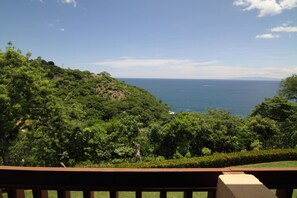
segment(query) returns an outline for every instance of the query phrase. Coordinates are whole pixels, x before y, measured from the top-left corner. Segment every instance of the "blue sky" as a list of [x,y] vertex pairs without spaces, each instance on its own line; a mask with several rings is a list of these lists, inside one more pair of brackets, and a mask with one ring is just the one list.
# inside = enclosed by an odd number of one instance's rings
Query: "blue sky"
[[8,41],[12,41],[16,47],[21,49],[25,54],[28,50],[33,53],[33,57],[41,56],[45,60],[51,60],[60,66],[99,73],[105,70],[115,77],[150,78],[180,78],[203,79],[269,78],[281,79],[297,72],[297,0],[0,0],[0,48],[4,50]]

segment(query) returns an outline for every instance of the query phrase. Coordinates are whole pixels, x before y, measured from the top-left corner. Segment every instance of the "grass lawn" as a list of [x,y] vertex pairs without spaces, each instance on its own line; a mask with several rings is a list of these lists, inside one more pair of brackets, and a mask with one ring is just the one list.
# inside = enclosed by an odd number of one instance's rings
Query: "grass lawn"
[[[280,161],[278,162],[272,162],[266,163],[252,164],[237,166],[235,167],[254,168],[264,168],[291,167],[297,167],[297,161]],[[159,198],[159,193],[157,192],[143,192],[143,198]],[[135,198],[135,193],[133,192],[120,192],[120,198]],[[183,193],[181,192],[168,192],[168,198],[183,198]],[[109,197],[109,193],[107,192],[95,192],[95,198],[104,198]],[[194,198],[205,198],[207,197],[207,193],[203,192],[194,192]],[[72,198],[82,198],[83,196],[82,192],[71,192]],[[49,198],[57,198],[57,193],[54,191],[49,191]],[[28,190],[27,192],[26,190],[26,197],[31,198],[32,198],[32,192]],[[297,197],[297,190],[294,190],[294,192],[293,197]],[[5,195],[4,193],[3,198],[7,198],[7,197],[6,193]]]
[[[159,198],[160,196],[158,192],[143,192],[143,198]],[[135,193],[133,192],[120,192],[119,195],[120,198],[135,198]],[[183,193],[181,192],[168,192],[167,197],[170,198],[183,198]],[[107,192],[95,192],[95,198],[107,198],[109,197],[109,193]],[[194,192],[194,198],[207,198],[207,193],[205,192]],[[75,191],[71,192],[71,197],[74,198],[81,198],[83,197],[83,193],[81,192],[73,192]],[[49,198],[57,198],[57,195],[56,191],[49,191]],[[28,198],[33,198],[32,193],[30,190],[26,190],[28,191],[25,191],[25,197]],[[7,198],[7,194],[3,194],[3,198]]]
[[235,167],[251,168],[273,168],[290,167],[296,167],[297,169],[297,161],[279,161],[275,162],[262,163],[254,164],[250,164],[237,166]]

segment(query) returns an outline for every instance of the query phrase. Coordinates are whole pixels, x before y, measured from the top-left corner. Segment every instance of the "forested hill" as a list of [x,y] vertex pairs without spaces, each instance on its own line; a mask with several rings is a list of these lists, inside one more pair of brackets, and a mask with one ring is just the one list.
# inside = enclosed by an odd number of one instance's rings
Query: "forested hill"
[[59,97],[68,108],[67,112],[72,111],[69,115],[74,119],[91,119],[107,121],[116,118],[121,117],[121,114],[128,115],[138,116],[142,124],[146,126],[151,122],[161,119],[163,116],[167,116],[169,108],[164,104],[159,101],[157,101],[155,97],[144,89],[129,85],[114,78],[113,79],[109,73],[105,72],[97,74],[91,73],[87,71],[64,69],[54,65],[54,62],[42,60],[40,66],[46,69],[46,78],[53,82],[55,90],[55,96]]
[[165,119],[168,115],[169,107],[157,101],[155,97],[143,89],[128,85],[113,78],[106,72],[96,74],[85,71],[66,69],[56,66],[53,61],[46,61],[40,58],[30,59],[30,53],[24,55],[10,44],[5,51],[0,53],[0,106],[1,110],[0,119],[0,139],[2,163],[16,165],[26,164],[48,166],[56,166],[61,162],[72,165],[78,162],[92,160],[97,161],[131,157],[134,150],[134,143],[141,142],[142,135],[141,130],[147,127],[150,123]]

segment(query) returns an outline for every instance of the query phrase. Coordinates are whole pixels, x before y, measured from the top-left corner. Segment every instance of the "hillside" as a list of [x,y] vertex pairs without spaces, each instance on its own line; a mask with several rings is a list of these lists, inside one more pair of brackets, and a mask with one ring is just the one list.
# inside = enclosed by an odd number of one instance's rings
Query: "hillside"
[[146,137],[143,131],[153,122],[160,121],[168,117],[168,107],[156,100],[154,96],[143,89],[132,86],[113,78],[106,72],[96,74],[85,71],[66,69],[56,66],[53,61],[46,61],[40,58],[30,60],[30,52],[25,57],[20,50],[15,50],[11,44],[5,52],[0,53],[0,89],[1,111],[0,123],[1,135],[1,148],[2,160],[4,164],[18,165],[23,164],[53,166],[63,162],[69,165],[84,161],[90,160],[97,162],[104,160],[132,157],[135,143],[143,141]]
[[62,99],[66,105],[75,106],[75,105],[80,106],[85,114],[85,118],[95,118],[101,120],[107,121],[124,113],[130,115],[136,115],[140,117],[142,123],[147,126],[152,121],[158,120],[167,115],[169,109],[165,104],[161,104],[154,96],[145,90],[137,87],[126,84],[116,79],[111,77],[111,75],[106,72],[96,74],[85,71],[67,69],[63,69],[57,66],[51,61],[48,62],[43,60],[41,66],[48,69],[47,77],[54,82],[56,90],[56,96]]

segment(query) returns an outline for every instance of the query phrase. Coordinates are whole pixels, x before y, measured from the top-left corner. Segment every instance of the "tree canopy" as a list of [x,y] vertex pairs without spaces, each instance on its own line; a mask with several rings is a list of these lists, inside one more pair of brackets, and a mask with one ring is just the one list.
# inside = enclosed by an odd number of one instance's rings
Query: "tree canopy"
[[292,75],[292,76],[285,78],[287,79],[282,80],[280,85],[281,87],[280,91],[280,95],[284,96],[285,97],[290,100],[294,100],[297,101],[297,75],[295,74]]

